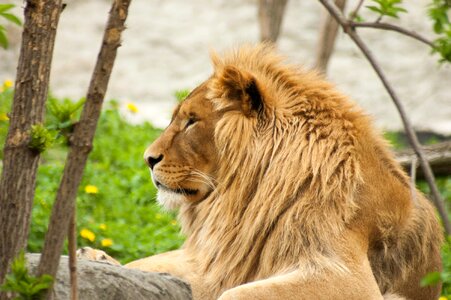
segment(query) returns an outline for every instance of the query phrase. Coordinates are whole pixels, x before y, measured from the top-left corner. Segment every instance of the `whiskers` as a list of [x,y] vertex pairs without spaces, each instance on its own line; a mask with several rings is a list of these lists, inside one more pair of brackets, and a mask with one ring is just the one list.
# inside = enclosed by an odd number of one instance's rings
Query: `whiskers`
[[216,188],[216,180],[211,176],[207,174],[196,169],[191,169],[190,172],[191,177],[186,180],[188,180],[193,182],[197,182],[202,183],[206,185],[213,190]]

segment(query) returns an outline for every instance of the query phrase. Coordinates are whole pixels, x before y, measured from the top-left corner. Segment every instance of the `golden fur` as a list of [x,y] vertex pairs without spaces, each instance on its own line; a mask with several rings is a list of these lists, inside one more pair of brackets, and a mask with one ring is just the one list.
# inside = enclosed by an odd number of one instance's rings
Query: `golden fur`
[[369,118],[343,95],[318,75],[287,64],[270,47],[263,45],[258,47],[245,46],[222,57],[212,55],[214,74],[191,94],[177,109],[170,126],[146,151],[145,159],[151,158],[154,181],[160,185],[160,192],[178,198],[179,218],[187,238],[182,250],[152,257],[132,263],[127,266],[150,271],[165,271],[188,280],[192,284],[194,296],[201,299],[239,299],[381,299],[383,294],[398,299],[390,293],[411,299],[437,299],[441,287],[420,288],[419,281],[427,272],[439,270],[441,265],[439,251],[442,233],[430,204],[418,191],[412,196],[408,178],[393,158],[385,143],[372,128]]

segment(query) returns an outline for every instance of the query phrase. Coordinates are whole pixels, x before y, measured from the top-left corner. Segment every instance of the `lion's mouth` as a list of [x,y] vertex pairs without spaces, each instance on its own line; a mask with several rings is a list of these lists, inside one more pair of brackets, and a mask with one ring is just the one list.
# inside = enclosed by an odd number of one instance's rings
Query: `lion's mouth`
[[196,195],[198,192],[198,190],[193,189],[181,188],[173,189],[166,186],[157,181],[156,182],[156,187],[159,189],[165,190],[171,192],[184,195]]

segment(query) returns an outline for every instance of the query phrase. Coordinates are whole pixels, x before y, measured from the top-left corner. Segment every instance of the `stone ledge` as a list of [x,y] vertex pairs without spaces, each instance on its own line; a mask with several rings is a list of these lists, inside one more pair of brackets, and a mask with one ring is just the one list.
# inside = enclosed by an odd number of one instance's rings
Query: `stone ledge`
[[[79,298],[81,300],[118,300],[127,299],[134,300],[147,299],[164,300],[169,299],[173,300],[192,299],[190,286],[185,282],[166,273],[157,273],[145,272],[99,262],[83,260],[78,260],[77,266]],[[54,299],[61,300],[70,299],[70,282],[68,268],[68,256],[61,256],[60,263],[54,288]],[[31,273],[35,271],[39,262],[40,254],[27,254],[26,256]]]

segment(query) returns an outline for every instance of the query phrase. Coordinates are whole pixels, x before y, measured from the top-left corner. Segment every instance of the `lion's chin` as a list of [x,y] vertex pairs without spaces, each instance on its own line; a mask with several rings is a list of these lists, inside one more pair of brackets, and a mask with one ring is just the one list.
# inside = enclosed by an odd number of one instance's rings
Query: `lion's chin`
[[159,189],[157,193],[157,200],[160,205],[166,210],[171,211],[178,209],[186,199],[184,195],[164,189]]

